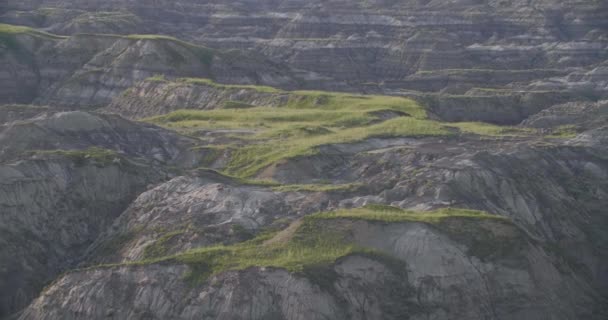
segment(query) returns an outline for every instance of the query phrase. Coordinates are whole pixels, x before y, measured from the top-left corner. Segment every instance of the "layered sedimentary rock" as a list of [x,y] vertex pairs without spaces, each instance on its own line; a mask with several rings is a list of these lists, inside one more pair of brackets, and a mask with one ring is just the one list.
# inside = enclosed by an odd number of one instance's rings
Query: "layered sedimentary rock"
[[[281,61],[286,61],[293,67],[352,82],[377,82],[401,78],[420,70],[483,68],[500,69],[558,68],[587,66],[605,59],[607,5],[600,1],[405,1],[268,1],[236,1],[229,4],[215,1],[192,1],[143,3],[118,1],[77,3],[67,3],[63,1],[8,1],[4,16],[13,23],[50,27],[52,31],[74,32],[82,19],[82,12],[100,10],[115,12],[104,16],[90,12],[90,24],[102,19],[108,25],[107,32],[116,30],[111,21],[117,26],[124,26],[124,15],[131,14],[138,17],[121,34],[143,29],[147,33],[163,33],[221,48],[253,48]],[[55,16],[66,16],[65,22],[56,21]],[[83,25],[83,31],[90,30],[90,25]]]
[[[42,95],[40,102],[103,105],[138,80],[159,73],[193,76],[214,77],[220,82],[265,84],[281,87],[376,92],[392,92],[401,90],[434,91],[445,90],[460,95],[472,88],[516,87],[518,91],[572,91],[604,96],[606,76],[602,66],[607,58],[608,39],[606,19],[608,8],[603,1],[422,1],[349,1],[267,1],[223,3],[216,1],[193,1],[140,3],[120,1],[75,3],[62,1],[8,1],[3,8],[3,21],[41,28],[63,35],[83,33],[156,34],[171,35],[193,43],[219,49],[235,49],[248,51],[225,65],[226,59],[218,59],[211,73],[205,72],[195,60],[175,43],[112,41],[103,48],[107,58],[81,62],[74,74],[44,93],[36,91],[36,71],[18,64],[13,74],[20,74],[22,92],[13,93],[20,102],[26,102],[24,96]],[[175,53],[184,59],[182,67],[173,68]],[[117,71],[116,66],[134,65],[131,72]],[[142,58],[150,50],[156,51],[159,56]],[[128,46],[128,53],[113,61]],[[110,70],[99,70],[110,67],[106,63],[117,65]],[[262,63],[264,67],[248,69]]]
[[2,77],[4,102],[31,103],[86,109],[104,106],[137,82],[156,75],[171,77],[199,77],[214,78],[221,82],[248,84],[260,83],[288,87],[293,85],[294,81],[287,68],[251,54],[235,52],[222,52],[194,45],[171,38],[159,36],[135,36],[125,37],[110,35],[99,35],[81,34],[64,38],[20,27],[7,27],[10,31],[3,36],[2,62],[10,68],[3,70]]
[[[141,195],[90,247],[81,266],[100,263],[135,263],[131,265],[106,265],[75,271],[60,277],[21,315],[22,319],[67,319],[115,317],[141,319],[152,316],[164,318],[279,319],[331,318],[342,319],[411,318],[458,319],[462,318],[533,319],[549,315],[557,319],[583,318],[600,319],[605,316],[607,240],[602,230],[608,219],[603,210],[608,199],[605,113],[602,104],[579,103],[554,107],[531,117],[527,125],[553,130],[566,125],[580,126],[586,130],[572,138],[514,138],[497,141],[469,136],[449,139],[373,139],[359,143],[324,146],[318,155],[288,160],[259,174],[286,183],[310,183],[320,178],[343,182],[361,182],[367,187],[338,191],[287,191],[261,185],[251,185],[207,170],[176,178]],[[260,243],[259,251],[277,244],[337,237],[374,253],[350,253],[328,265],[293,271],[271,267],[250,267],[203,276],[206,260],[196,260],[196,248],[224,245],[235,254],[266,225],[285,230]],[[492,216],[455,216],[437,220],[388,221],[349,217],[320,220],[301,218],[317,211],[366,207],[377,203],[421,211],[456,206],[493,212]],[[584,109],[589,117],[567,115],[572,108]]]
[[164,178],[164,172],[133,163],[117,155],[105,158],[67,156],[60,154],[50,154],[13,162],[5,163],[0,166],[1,183],[0,200],[2,209],[0,245],[0,311],[4,316],[24,307],[36,296],[45,285],[63,271],[76,265],[88,246],[106,229],[136,195],[152,183],[156,183]]

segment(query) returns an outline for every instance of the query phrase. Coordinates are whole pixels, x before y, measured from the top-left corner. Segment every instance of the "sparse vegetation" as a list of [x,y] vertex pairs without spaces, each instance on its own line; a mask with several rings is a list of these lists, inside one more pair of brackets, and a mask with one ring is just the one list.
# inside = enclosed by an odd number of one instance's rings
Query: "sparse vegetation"
[[175,81],[185,83],[206,85],[221,88],[226,88],[231,89],[229,88],[240,89],[249,89],[254,90],[259,92],[263,92],[276,93],[281,92],[281,90],[271,87],[267,86],[249,85],[244,85],[224,84],[218,83],[210,79],[200,78],[180,78]]
[[370,138],[379,137],[385,138],[406,136],[415,137],[446,135],[452,134],[437,122],[406,117],[400,117],[377,124],[364,127],[356,127],[337,131],[329,134],[310,137],[298,137],[286,139],[277,139],[260,144],[254,144],[236,149],[232,154],[230,160],[225,169],[226,172],[236,176],[247,177],[253,176],[262,169],[284,159],[317,154],[321,145],[357,142]]
[[487,123],[479,122],[462,122],[458,123],[449,124],[448,126],[457,128],[463,133],[471,133],[484,136],[524,136],[533,133],[533,130],[528,128],[507,126],[500,126]]
[[487,219],[494,219],[505,220],[504,217],[493,215],[480,211],[456,208],[446,208],[433,211],[413,211],[405,210],[395,207],[383,205],[372,204],[361,208],[353,209],[346,209],[322,213],[308,217],[310,219],[338,219],[342,218],[349,219],[356,219],[387,222],[416,222],[437,223],[446,218],[464,218]]
[[575,138],[579,132],[578,131],[575,125],[564,125],[553,129],[549,135],[547,137],[553,138],[568,139]]
[[244,109],[251,108],[255,107],[255,106],[245,103],[237,101],[226,101],[223,103],[223,107],[226,109]]
[[[514,136],[531,134],[532,130],[515,127],[503,127],[480,122],[443,123],[427,119],[426,110],[412,100],[400,97],[355,95],[344,93],[309,91],[282,92],[270,87],[231,85],[218,84],[208,79],[188,79],[178,81],[230,88],[243,88],[272,93],[279,92],[288,96],[286,102],[282,107],[255,107],[231,101],[229,108],[210,110],[179,110],[166,115],[148,119],[148,121],[187,133],[194,130],[207,129],[251,129],[255,134],[239,138],[249,140],[247,144],[232,150],[229,162],[223,169],[224,173],[242,178],[254,176],[262,169],[286,159],[317,154],[323,145],[357,142],[371,138],[449,136],[458,133],[470,133],[486,136]],[[396,117],[387,120],[378,118],[385,113],[393,113]]]
[[[451,131],[435,121],[427,120],[425,110],[412,100],[398,97],[372,96],[363,96],[339,93],[304,91],[292,92],[285,106],[276,108],[268,107],[254,107],[245,109],[187,110],[179,110],[163,116],[153,118],[148,121],[183,131],[214,128],[235,129],[250,129],[257,133],[247,138],[252,141],[246,146],[233,149],[230,160],[224,172],[242,178],[253,176],[260,170],[283,159],[315,154],[320,146],[330,144],[355,142],[375,137],[423,136],[450,135]],[[391,111],[403,116],[379,122],[377,113]],[[203,78],[203,83],[212,83]]]
[[214,55],[214,51],[211,49],[180,40],[173,37],[155,34],[133,34],[131,35],[124,36],[124,38],[134,40],[149,40],[154,41],[161,40],[165,42],[164,48],[171,57],[173,64],[178,64],[183,61],[185,61],[185,58],[179,50],[168,45],[170,43],[174,43],[183,48],[189,51],[200,60],[201,63],[207,66],[211,65]]
[[29,49],[24,48],[18,39],[18,36],[25,35],[39,39],[56,40],[66,38],[60,36],[54,35],[24,26],[19,26],[0,23],[0,55],[9,52],[20,62],[26,64],[33,64],[34,58]]
[[146,79],[146,81],[153,82],[168,82],[164,75],[160,74],[157,74],[153,76]]
[[337,259],[358,252],[372,251],[357,247],[347,242],[344,234],[327,232],[311,232],[313,228],[302,226],[296,230],[293,238],[285,242],[280,242],[264,245],[265,241],[271,238],[274,234],[267,234],[259,236],[252,240],[231,246],[219,246],[192,250],[174,257],[175,261],[188,264],[191,268],[191,273],[188,277],[191,282],[198,283],[213,275],[230,270],[242,270],[253,266],[283,268],[291,272],[302,272],[309,267],[333,264]]
[[166,256],[169,249],[167,245],[171,240],[185,232],[184,230],[179,230],[175,231],[169,232],[163,235],[153,243],[144,248],[144,259],[152,259],[161,257]]
[[297,191],[308,192],[320,192],[343,191],[352,192],[362,187],[362,184],[358,183],[352,183],[348,184],[307,184],[287,185],[283,185],[272,188],[273,190],[283,192],[293,192]]
[[[360,254],[381,257],[386,255],[373,249],[354,245],[350,239],[348,228],[342,225],[327,224],[324,220],[351,219],[381,222],[418,222],[439,225],[445,219],[453,218],[470,219],[492,219],[498,221],[508,221],[504,218],[473,210],[450,208],[427,212],[418,212],[403,210],[396,207],[381,205],[369,205],[362,208],[334,211],[315,214],[304,218],[283,231],[263,233],[249,241],[227,246],[221,245],[190,250],[176,255],[159,257],[165,251],[164,244],[179,233],[175,232],[166,234],[153,245],[146,249],[146,257],[151,259],[125,264],[146,264],[167,261],[187,264],[192,268],[187,280],[197,284],[211,276],[230,270],[241,270],[251,267],[272,267],[283,268],[291,272],[301,273],[332,265],[337,259],[353,254]],[[280,241],[271,241],[275,237],[280,237]]]
[[116,152],[109,150],[96,147],[92,147],[87,149],[81,150],[41,150],[31,152],[35,155],[57,155],[69,158],[77,165],[82,165],[89,161],[93,161],[97,164],[103,166],[108,165],[114,162],[121,157]]
[[25,34],[47,38],[54,39],[64,39],[68,37],[60,36],[41,31],[29,27],[16,25],[4,24],[0,23],[0,36],[14,35]]

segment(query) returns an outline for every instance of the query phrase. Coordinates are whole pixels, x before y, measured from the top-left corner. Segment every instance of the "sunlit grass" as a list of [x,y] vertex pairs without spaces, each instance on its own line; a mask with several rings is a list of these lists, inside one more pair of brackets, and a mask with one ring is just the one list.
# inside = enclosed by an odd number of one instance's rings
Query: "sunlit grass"
[[0,23],[0,35],[2,36],[13,35],[26,34],[48,38],[57,39],[61,39],[68,38],[61,36],[52,34],[34,29],[29,27],[16,25],[4,24]]
[[180,78],[175,81],[178,83],[182,83],[199,84],[217,87],[220,88],[245,89],[250,89],[255,90],[259,92],[268,92],[277,93],[282,90],[267,86],[251,85],[243,85],[225,84],[217,83],[210,79],[200,78]]
[[507,126],[500,126],[487,123],[479,122],[460,122],[458,123],[450,123],[445,125],[447,126],[457,128],[464,133],[471,133],[479,135],[488,136],[524,136],[533,133],[533,130],[528,128]]
[[358,183],[351,183],[347,184],[306,184],[284,185],[278,186],[271,188],[275,191],[286,192],[302,191],[303,192],[320,192],[343,191],[353,191],[358,189],[362,187],[362,184]]
[[[499,239],[502,235],[494,235],[479,227],[478,219],[487,219],[504,225],[511,225],[506,218],[479,211],[454,208],[446,208],[433,211],[411,211],[385,205],[376,204],[354,209],[344,209],[314,214],[294,222],[287,229],[264,232],[249,241],[231,245],[219,245],[188,250],[174,255],[162,256],[162,254],[170,251],[168,241],[182,232],[169,232],[157,240],[157,245],[148,248],[147,256],[152,258],[121,264],[97,266],[93,268],[148,264],[155,263],[181,263],[190,266],[190,271],[186,278],[190,283],[197,284],[215,275],[228,271],[236,271],[254,267],[274,267],[297,273],[305,273],[313,268],[333,265],[340,258],[354,254],[363,254],[386,262],[385,258],[397,262],[386,253],[370,247],[354,244],[352,225],[339,220],[363,221],[385,223],[405,223],[409,222],[429,224],[470,245],[469,252],[484,257],[494,255],[505,242]],[[505,235],[505,240],[511,240],[512,235]]]
[[456,217],[461,218],[495,219],[504,220],[506,219],[500,216],[492,215],[482,211],[454,208],[445,208],[432,211],[415,211],[405,210],[395,207],[383,205],[369,205],[361,208],[351,209],[345,209],[317,214],[309,217],[312,219],[337,219],[341,218],[366,220],[371,221],[396,222],[418,222],[437,223],[443,219]]
[[[357,142],[372,138],[448,136],[464,133],[495,137],[500,136],[522,136],[531,134],[532,130],[515,127],[504,127],[478,122],[444,123],[428,119],[426,110],[415,101],[402,97],[371,95],[359,95],[346,93],[315,91],[284,91],[268,87],[244,85],[228,85],[218,84],[208,79],[181,79],[175,83],[182,82],[228,88],[238,88],[279,95],[285,99],[285,103],[278,107],[253,106],[247,105],[236,108],[222,108],[211,110],[180,110],[164,115],[145,120],[185,133],[191,133],[200,130],[231,129],[251,129],[251,135],[240,135],[238,139],[248,141],[245,145],[231,150],[230,159],[223,168],[224,173],[243,178],[254,176],[263,169],[286,159],[317,154],[320,147],[325,145]],[[157,78],[155,81],[164,81],[164,78]]]

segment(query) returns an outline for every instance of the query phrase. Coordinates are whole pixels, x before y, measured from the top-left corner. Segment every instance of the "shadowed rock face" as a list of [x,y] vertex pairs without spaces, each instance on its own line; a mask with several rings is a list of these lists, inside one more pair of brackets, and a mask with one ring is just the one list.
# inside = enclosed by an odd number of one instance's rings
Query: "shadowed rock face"
[[137,195],[152,185],[168,178],[170,172],[157,164],[187,162],[189,158],[185,151],[192,141],[155,127],[137,124],[114,116],[103,116],[82,112],[62,112],[37,117],[33,119],[10,122],[0,128],[2,163],[0,167],[0,200],[2,209],[1,222],[0,308],[3,315],[24,307],[38,294],[43,285],[65,270],[76,266],[89,246],[120,214]]
[[0,159],[4,161],[18,158],[22,153],[30,151],[84,149],[95,147],[113,150],[122,154],[135,157],[144,157],[162,163],[182,163],[186,166],[195,164],[195,159],[190,157],[185,149],[194,145],[194,140],[183,137],[153,126],[134,123],[119,117],[111,115],[101,115],[79,111],[61,112],[26,120],[12,122],[0,127]]
[[[202,63],[192,48],[170,40],[134,39],[81,35],[41,48],[27,46],[28,55],[3,57],[11,67],[0,76],[6,78],[3,95],[12,97],[11,101],[25,103],[32,101],[73,106],[104,106],[138,81],[157,74],[170,76],[215,78],[218,82],[263,84],[287,88],[357,91],[412,95],[411,91],[438,92],[455,96],[430,101],[448,121],[463,119],[443,109],[476,104],[459,96],[485,97],[478,104],[503,106],[510,111],[524,107],[532,109],[508,123],[515,123],[551,104],[606,95],[605,62],[608,58],[607,5],[602,1],[350,1],[206,1],[159,1],[143,3],[134,1],[75,2],[71,1],[8,1],[4,6],[3,21],[37,27],[60,34],[73,35],[80,33],[129,34],[140,33],[169,35],[211,48],[248,50],[239,56],[216,52],[210,64]],[[472,119],[499,122],[488,115]],[[547,101],[547,93],[562,98]],[[17,75],[19,82],[7,81]],[[494,89],[480,92],[474,88]],[[480,106],[473,109],[483,114]],[[38,43],[26,39],[21,42]]]
[[289,87],[295,85],[294,78],[286,66],[269,61],[255,53],[223,52],[198,46],[172,38],[160,36],[138,36],[124,37],[112,35],[102,35],[80,34],[66,38],[32,32],[5,35],[8,46],[0,47],[2,54],[0,59],[10,67],[0,74],[0,80],[6,84],[1,91],[4,103],[32,103],[84,109],[104,106],[137,82],[156,75],[171,77],[194,77],[213,78],[223,82],[246,84],[262,83],[271,85]]
[[[494,69],[517,69],[540,68],[548,66],[575,67],[597,62],[606,44],[606,4],[600,1],[340,1],[235,1],[228,3],[217,1],[161,1],[146,3],[133,1],[77,2],[55,1],[9,1],[4,16],[12,23],[49,27],[51,31],[75,31],[84,14],[91,10],[90,16],[82,31],[107,33],[124,24],[125,15],[134,15],[139,19],[131,19],[133,27],[124,29],[118,33],[126,34],[139,32],[169,34],[223,48],[255,48],[277,58],[289,61],[295,67],[350,81],[364,81],[398,79],[419,70],[462,69],[485,66]],[[97,20],[105,20],[97,29],[91,27]],[[98,10],[113,12],[101,14],[92,12]],[[54,9],[40,11],[41,7]]]
[[[109,316],[143,319],[152,315],[163,318],[188,319],[200,317],[218,319],[364,319],[423,319],[430,316],[442,319],[479,318],[534,319],[548,314],[557,319],[566,319],[583,314],[591,316],[587,311],[562,303],[569,302],[587,304],[591,298],[583,293],[587,288],[581,287],[577,280],[561,274],[545,252],[521,239],[516,229],[507,225],[490,223],[465,230],[476,232],[492,230],[505,242],[513,237],[524,242],[515,252],[496,255],[493,261],[482,261],[466,254],[468,246],[437,230],[421,224],[382,224],[341,221],[339,227],[350,229],[353,238],[357,243],[377,248],[407,262],[407,274],[403,273],[401,267],[383,263],[372,257],[353,255],[337,261],[333,267],[314,271],[325,272],[323,285],[309,278],[272,268],[252,268],[239,272],[228,272],[213,278],[201,285],[189,286],[182,281],[188,272],[188,267],[181,265],[152,265],[132,267],[117,267],[72,273],[61,278],[23,314],[22,319],[76,319],[83,316],[99,319]],[[467,225],[451,220],[452,228],[461,229]],[[97,303],[91,299],[101,299],[107,302],[110,308]],[[56,308],[61,303],[68,307]]]
[[86,159],[79,161],[64,156],[49,156],[41,158],[29,159],[0,165],[0,204],[2,208],[0,245],[0,311],[4,315],[24,307],[39,293],[43,286],[65,270],[73,267],[78,263],[86,249],[102,231],[106,229],[136,195],[150,184],[158,182],[164,178],[165,173],[140,166],[118,156],[111,163],[101,163],[94,159]]

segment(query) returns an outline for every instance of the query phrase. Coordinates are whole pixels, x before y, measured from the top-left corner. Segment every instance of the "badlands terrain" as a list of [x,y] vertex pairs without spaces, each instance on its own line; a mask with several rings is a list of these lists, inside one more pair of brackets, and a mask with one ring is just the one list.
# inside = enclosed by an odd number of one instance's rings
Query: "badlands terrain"
[[608,1],[601,0],[95,0],[1,0],[0,9],[0,319],[278,319],[551,320],[608,319]]

